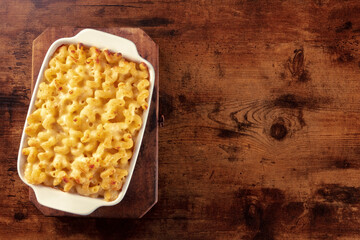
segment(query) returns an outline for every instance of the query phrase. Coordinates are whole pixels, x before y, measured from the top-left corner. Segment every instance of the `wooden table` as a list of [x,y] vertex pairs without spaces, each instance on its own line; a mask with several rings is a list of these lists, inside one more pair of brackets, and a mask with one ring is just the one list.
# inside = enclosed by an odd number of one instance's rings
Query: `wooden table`
[[[325,0],[299,1],[232,0],[224,1],[101,1],[7,1],[0,2],[1,21],[0,52],[0,115],[0,160],[0,238],[33,239],[47,239],[53,236],[70,239],[102,238],[147,239],[360,239],[360,231],[360,3],[356,0],[341,1]],[[141,27],[160,46],[160,114],[165,115],[165,126],[159,130],[159,202],[141,219],[93,219],[44,217],[28,199],[28,190],[18,177],[16,170],[18,146],[30,96],[32,42],[46,27],[67,26],[80,27]]]

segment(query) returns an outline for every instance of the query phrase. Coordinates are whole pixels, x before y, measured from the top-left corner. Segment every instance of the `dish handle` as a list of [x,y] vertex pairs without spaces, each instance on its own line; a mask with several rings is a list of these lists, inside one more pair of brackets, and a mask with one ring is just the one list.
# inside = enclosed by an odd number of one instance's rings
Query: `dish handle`
[[39,203],[44,206],[58,210],[72,213],[80,215],[89,215],[98,208],[103,205],[103,200],[86,197],[80,196],[76,194],[62,192],[56,189],[50,188],[46,186],[38,185],[31,185],[31,187],[34,191],[38,202]]
[[[92,29],[85,29],[81,31],[78,34],[73,37],[74,38],[79,42],[84,42],[91,43],[91,45],[94,45],[100,48],[114,49],[118,48],[119,45],[125,46],[127,47],[122,50],[122,54],[126,56],[130,56],[135,55],[140,56],[137,50],[135,43],[127,39],[107,33]],[[99,42],[103,42],[107,44],[103,46],[100,45],[99,47]]]

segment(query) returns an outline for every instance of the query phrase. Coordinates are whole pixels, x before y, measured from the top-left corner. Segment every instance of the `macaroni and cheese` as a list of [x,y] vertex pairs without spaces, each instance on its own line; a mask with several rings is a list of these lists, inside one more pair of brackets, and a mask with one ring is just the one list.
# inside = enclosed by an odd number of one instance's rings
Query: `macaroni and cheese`
[[147,99],[149,95],[149,73],[147,67],[144,63],[137,63],[126,60],[120,53],[115,54],[107,50],[100,50],[95,47],[86,47],[81,44],[60,46],[49,61],[49,65],[44,74],[44,80],[39,86],[34,110],[27,120],[28,125],[25,130],[28,137],[28,146],[21,151],[28,158],[25,167],[25,179],[32,184],[42,184],[60,189],[66,192],[76,192],[82,195],[93,197],[102,197],[107,201],[112,201],[117,198],[128,172],[129,162],[133,153],[133,147],[138,131],[142,125],[142,111],[148,108]]

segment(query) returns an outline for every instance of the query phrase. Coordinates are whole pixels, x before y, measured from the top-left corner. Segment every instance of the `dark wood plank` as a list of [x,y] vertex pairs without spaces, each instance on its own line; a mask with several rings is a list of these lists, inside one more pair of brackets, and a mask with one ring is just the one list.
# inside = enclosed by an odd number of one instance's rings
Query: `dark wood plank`
[[[158,97],[158,47],[146,33],[138,28],[108,28],[99,30],[126,38],[134,42],[137,46],[139,54],[149,61],[154,67],[156,74],[152,103],[142,145],[130,185],[124,199],[117,205],[110,207],[102,207],[86,217],[121,218],[139,218],[146,214],[157,201],[158,191]],[[39,36],[33,42],[32,73],[32,90],[34,86],[41,66],[46,53],[51,44],[57,39],[76,35],[82,29],[76,28],[65,27],[61,28],[48,28]],[[39,210],[47,216],[76,216],[76,215],[48,208],[41,205],[37,202],[33,189],[29,188],[29,197]]]
[[[359,239],[360,205],[358,200],[360,168],[359,112],[360,106],[359,56],[360,2],[356,0],[339,1],[333,0],[288,1],[242,0],[208,1],[115,1],[34,1],[22,1],[20,8],[13,0],[0,2],[2,34],[0,38],[1,94],[4,98],[0,106],[3,121],[0,126],[1,137],[0,192],[5,198],[0,199],[0,236],[38,238],[57,235],[61,238],[78,239],[95,238],[160,239]],[[159,59],[160,89],[160,113],[165,116],[165,126],[159,130],[159,201],[141,220],[78,219],[74,218],[46,218],[27,200],[27,189],[18,178],[15,169],[17,149],[13,147],[18,145],[30,94],[31,62],[31,42],[48,26],[67,26],[82,27],[142,27],[160,47]]]

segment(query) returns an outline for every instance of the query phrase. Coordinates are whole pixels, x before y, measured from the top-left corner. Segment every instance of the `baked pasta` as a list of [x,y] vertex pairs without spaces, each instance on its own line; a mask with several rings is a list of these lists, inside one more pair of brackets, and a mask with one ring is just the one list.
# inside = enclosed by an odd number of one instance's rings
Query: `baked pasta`
[[28,146],[21,151],[28,158],[25,167],[25,179],[31,184],[42,184],[60,189],[66,192],[71,192],[90,197],[102,197],[107,201],[112,201],[117,198],[128,172],[129,165],[133,152],[133,147],[137,134],[143,123],[141,117],[144,110],[148,108],[147,99],[149,95],[149,73],[147,67],[144,63],[137,63],[126,60],[120,53],[115,54],[107,50],[100,50],[95,47],[86,47],[81,44],[75,45],[64,45],[58,48],[49,62],[48,68],[44,71],[44,80],[39,86],[35,103],[35,109],[27,119],[28,126],[24,129],[28,137]]

